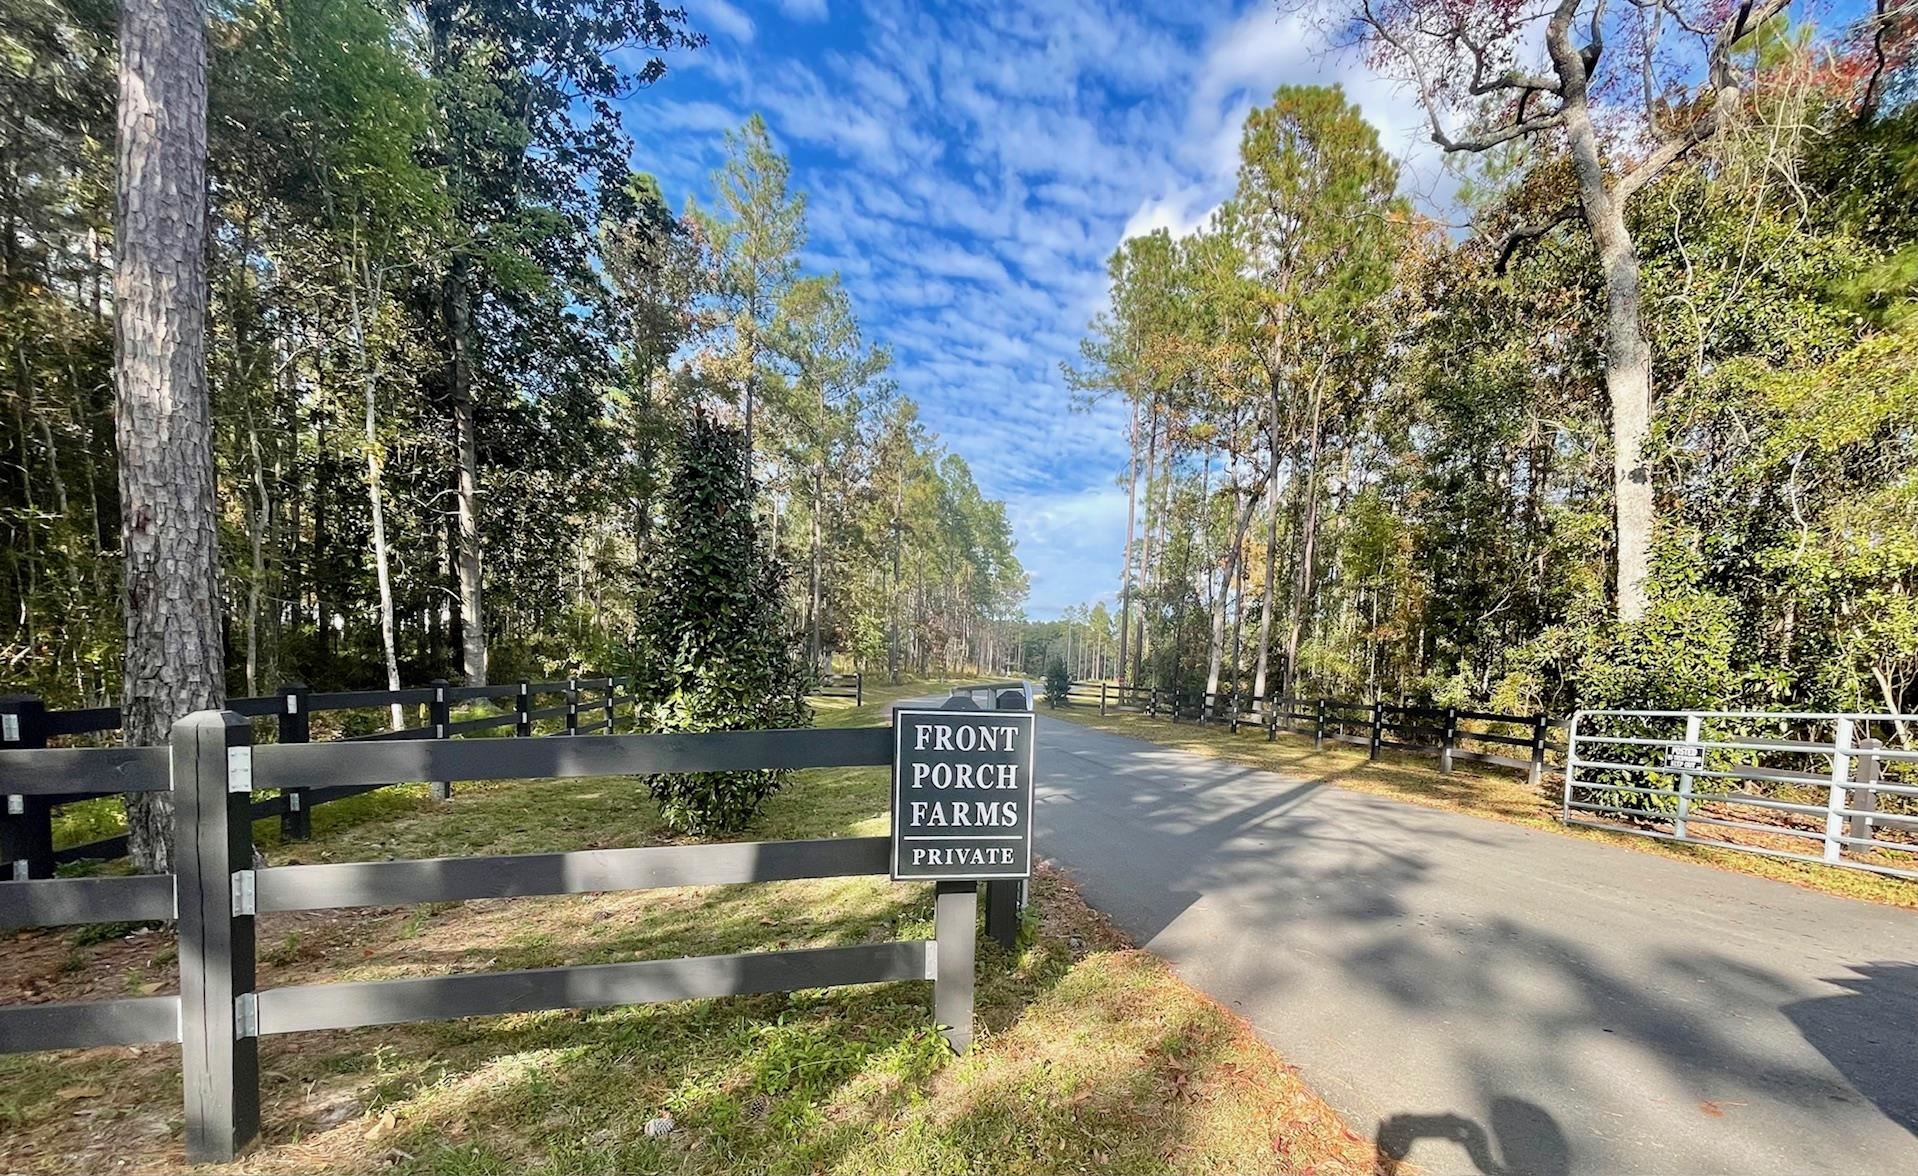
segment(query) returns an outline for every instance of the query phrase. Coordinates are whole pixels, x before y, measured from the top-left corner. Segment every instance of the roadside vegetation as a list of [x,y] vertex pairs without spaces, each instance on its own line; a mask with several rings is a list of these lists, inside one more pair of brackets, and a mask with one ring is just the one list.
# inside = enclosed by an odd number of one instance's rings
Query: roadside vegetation
[[1383,750],[1378,761],[1369,761],[1363,748],[1332,742],[1315,752],[1309,736],[1283,733],[1269,744],[1258,730],[1244,727],[1236,736],[1223,726],[1121,712],[1101,717],[1095,708],[1066,704],[1045,714],[1185,751],[1284,774],[1289,779],[1334,785],[1476,816],[1501,820],[1789,883],[1822,892],[1908,908],[1918,908],[1918,883],[1854,870],[1838,869],[1564,824],[1558,820],[1560,772],[1548,772],[1543,788],[1533,790],[1519,774],[1460,762],[1450,775],[1441,773],[1426,759]]
[[[978,1043],[969,1057],[951,1058],[930,1022],[926,986],[912,983],[276,1037],[262,1044],[264,1141],[232,1170],[249,1172],[582,1173],[1115,1173],[1372,1172],[1375,1155],[1239,1018],[1179,982],[1159,959],[1131,947],[1052,870],[1039,873],[1019,950],[1009,955],[981,936]],[[924,937],[931,933],[931,888],[872,879],[839,880],[402,907],[260,918],[264,985],[532,967]],[[460,783],[451,802],[435,804],[421,787],[388,790],[317,810],[313,841],[266,848],[270,863],[551,850],[678,842],[638,780],[603,779]],[[170,1171],[181,1166],[178,1049],[156,1046],[0,1057],[0,1170],[33,1172]],[[173,990],[173,940],[164,928],[119,927],[30,932],[13,937],[0,964],[0,1002],[87,999]],[[765,801],[749,835],[764,839],[883,834],[888,816],[884,770],[807,771]],[[867,706],[820,699],[819,726],[878,724],[893,701],[943,690],[943,682],[867,688]],[[645,1124],[671,1116],[673,1130],[650,1138]]]

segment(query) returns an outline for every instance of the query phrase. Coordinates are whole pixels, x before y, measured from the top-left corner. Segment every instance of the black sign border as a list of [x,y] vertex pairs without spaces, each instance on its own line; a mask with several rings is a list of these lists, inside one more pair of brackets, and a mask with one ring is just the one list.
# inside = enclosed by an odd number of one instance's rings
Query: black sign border
[[[892,772],[891,802],[889,808],[889,850],[890,881],[902,882],[1029,880],[1032,874],[1033,856],[1032,842],[1036,823],[1036,766],[1037,715],[1030,711],[1001,712],[958,710],[939,708],[900,708],[893,712],[895,745]],[[949,719],[959,716],[1021,717],[1030,720],[1032,737],[1029,742],[1027,798],[1028,808],[1024,871],[1019,873],[971,874],[964,878],[949,876],[899,875],[899,853],[903,844],[898,817],[903,776],[902,761],[904,725],[898,720],[907,716],[931,716]]]

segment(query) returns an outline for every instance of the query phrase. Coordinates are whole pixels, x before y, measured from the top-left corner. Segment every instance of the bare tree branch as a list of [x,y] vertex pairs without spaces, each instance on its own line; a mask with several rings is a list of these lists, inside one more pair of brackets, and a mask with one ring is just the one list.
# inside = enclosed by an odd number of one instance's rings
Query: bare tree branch
[[1503,275],[1520,247],[1545,235],[1560,225],[1570,222],[1578,215],[1580,207],[1577,202],[1572,202],[1537,220],[1519,225],[1510,231],[1501,242],[1494,265],[1494,273]]

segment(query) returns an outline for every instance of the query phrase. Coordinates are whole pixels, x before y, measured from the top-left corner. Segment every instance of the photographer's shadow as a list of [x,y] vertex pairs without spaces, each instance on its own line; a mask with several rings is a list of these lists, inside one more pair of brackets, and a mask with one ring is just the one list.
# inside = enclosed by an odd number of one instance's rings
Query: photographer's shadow
[[1550,1114],[1536,1105],[1516,1098],[1498,1097],[1490,1105],[1490,1131],[1475,1120],[1456,1114],[1397,1114],[1380,1122],[1375,1138],[1380,1176],[1394,1176],[1404,1168],[1434,1169],[1435,1155],[1409,1161],[1413,1146],[1421,1140],[1445,1141],[1462,1147],[1477,1172],[1489,1176],[1570,1176],[1570,1154],[1565,1134]]

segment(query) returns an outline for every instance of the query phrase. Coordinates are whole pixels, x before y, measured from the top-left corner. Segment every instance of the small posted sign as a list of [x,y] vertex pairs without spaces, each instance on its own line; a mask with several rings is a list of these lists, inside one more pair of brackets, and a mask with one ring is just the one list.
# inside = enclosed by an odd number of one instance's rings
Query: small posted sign
[[1027,878],[1030,874],[1034,716],[1031,712],[901,710],[894,714],[896,746],[892,800],[892,879],[982,880]]

